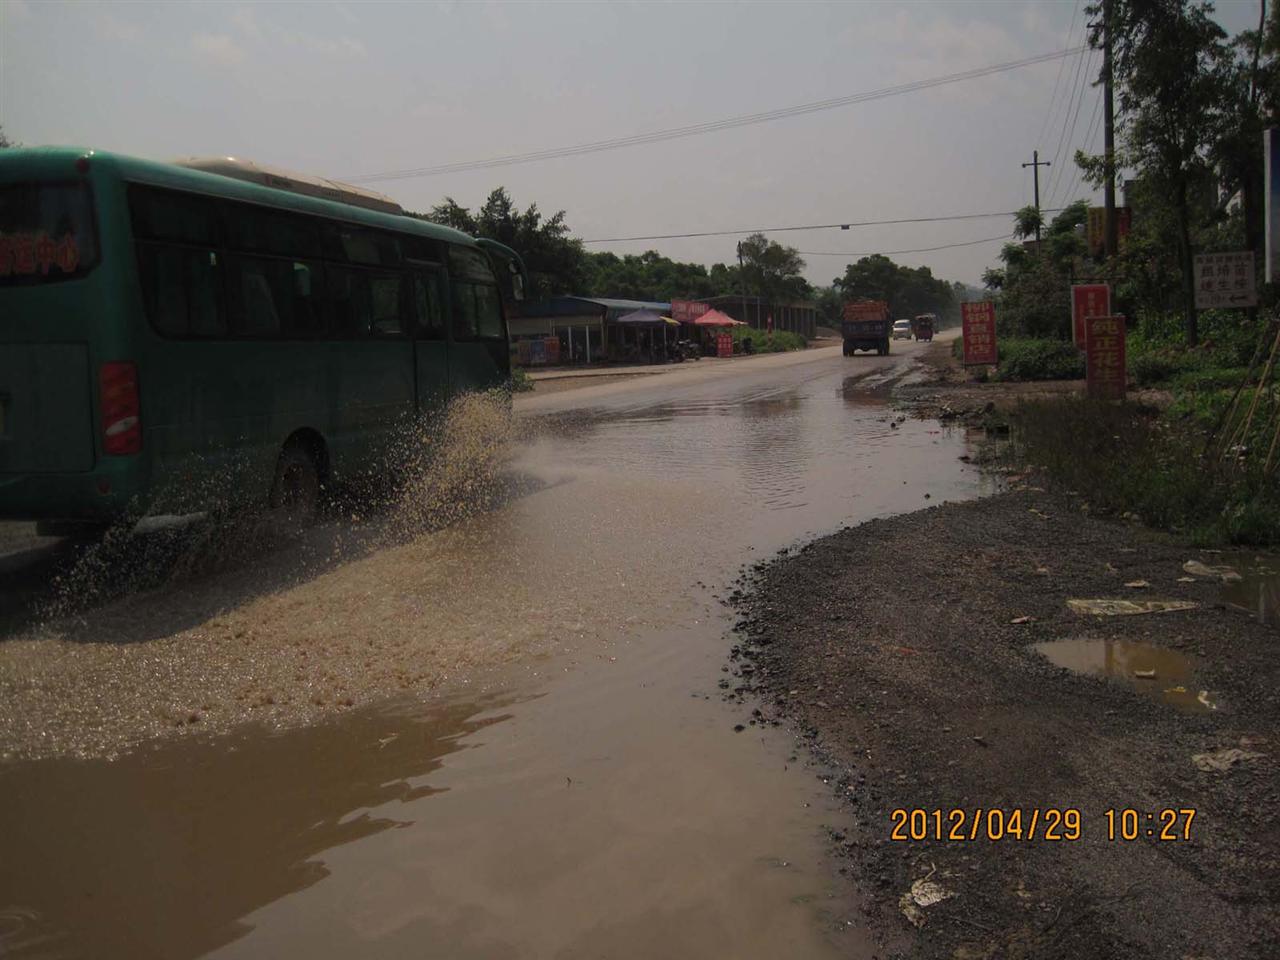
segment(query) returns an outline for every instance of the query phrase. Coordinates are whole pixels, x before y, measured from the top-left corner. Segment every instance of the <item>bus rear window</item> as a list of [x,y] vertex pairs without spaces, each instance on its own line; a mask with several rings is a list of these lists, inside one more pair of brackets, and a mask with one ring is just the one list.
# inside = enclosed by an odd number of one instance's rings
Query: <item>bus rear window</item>
[[90,193],[87,185],[80,183],[0,184],[0,284],[44,283],[82,276],[98,262],[98,247]]

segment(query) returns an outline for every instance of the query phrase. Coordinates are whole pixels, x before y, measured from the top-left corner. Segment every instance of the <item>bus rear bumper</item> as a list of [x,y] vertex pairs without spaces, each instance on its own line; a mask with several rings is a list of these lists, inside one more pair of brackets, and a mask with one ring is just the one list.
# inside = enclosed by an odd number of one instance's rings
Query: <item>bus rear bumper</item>
[[102,463],[92,471],[81,473],[0,474],[0,519],[28,521],[83,521],[93,523],[110,523],[140,509],[137,493],[136,468],[130,463],[114,464]]

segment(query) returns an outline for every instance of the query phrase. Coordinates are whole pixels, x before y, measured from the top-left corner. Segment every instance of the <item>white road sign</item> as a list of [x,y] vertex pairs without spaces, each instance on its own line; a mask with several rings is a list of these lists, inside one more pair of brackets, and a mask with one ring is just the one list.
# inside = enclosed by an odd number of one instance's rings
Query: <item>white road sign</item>
[[1196,296],[1196,307],[1200,309],[1253,307],[1257,304],[1253,251],[1232,252],[1195,255],[1194,276]]

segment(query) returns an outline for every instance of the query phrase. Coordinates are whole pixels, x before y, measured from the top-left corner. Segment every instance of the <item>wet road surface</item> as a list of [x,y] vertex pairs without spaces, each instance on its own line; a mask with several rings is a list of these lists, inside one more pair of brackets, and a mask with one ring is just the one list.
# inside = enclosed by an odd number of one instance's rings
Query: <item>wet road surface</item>
[[[894,343],[894,356],[841,358],[838,348],[767,357],[518,400],[514,472],[537,481],[442,529],[406,531],[400,518],[330,522],[300,543],[250,545],[222,569],[124,597],[54,623],[15,627],[0,647],[0,726],[9,760],[0,766],[0,812],[8,838],[0,872],[0,953],[17,956],[195,957],[200,956],[872,956],[855,903],[824,857],[824,829],[841,823],[815,770],[793,756],[786,731],[760,728],[720,699],[731,617],[719,601],[743,565],[848,523],[979,493],[961,435],[891,415],[882,387],[908,372],[917,346]],[[22,581],[48,557],[27,542],[0,567],[0,590]]]

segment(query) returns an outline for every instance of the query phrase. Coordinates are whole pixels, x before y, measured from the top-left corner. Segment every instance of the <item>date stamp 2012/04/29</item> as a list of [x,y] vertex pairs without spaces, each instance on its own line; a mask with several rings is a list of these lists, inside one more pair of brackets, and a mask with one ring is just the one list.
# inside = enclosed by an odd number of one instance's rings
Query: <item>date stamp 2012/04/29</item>
[[[1085,819],[1078,807],[1060,808],[1000,808],[952,809],[898,808],[891,812],[890,840],[903,842],[920,841],[969,842],[988,841],[1016,841],[1069,842],[1082,840],[1086,834]],[[1164,841],[1189,841],[1196,810],[1191,808],[1166,808],[1151,810],[1116,808],[1104,810],[1099,826],[1108,841],[1135,841],[1141,839]]]

